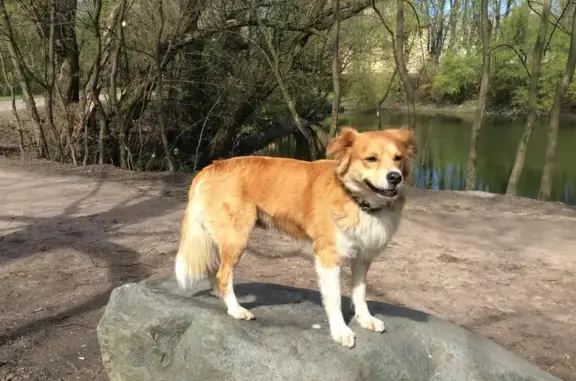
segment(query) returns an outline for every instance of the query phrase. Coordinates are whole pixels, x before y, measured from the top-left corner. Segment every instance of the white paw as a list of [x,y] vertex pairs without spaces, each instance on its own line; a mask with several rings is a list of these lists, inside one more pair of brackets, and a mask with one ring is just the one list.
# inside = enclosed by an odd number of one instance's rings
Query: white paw
[[385,330],[385,323],[380,320],[370,315],[365,315],[361,316],[357,316],[357,320],[361,327],[376,332],[384,332]]
[[228,315],[229,315],[236,319],[241,320],[252,320],[254,319],[254,315],[248,310],[243,307],[239,306],[234,309],[230,309],[227,311]]
[[338,326],[331,330],[331,334],[333,339],[340,344],[346,348],[350,348],[354,347],[355,343],[355,334],[348,326],[344,325],[342,326]]

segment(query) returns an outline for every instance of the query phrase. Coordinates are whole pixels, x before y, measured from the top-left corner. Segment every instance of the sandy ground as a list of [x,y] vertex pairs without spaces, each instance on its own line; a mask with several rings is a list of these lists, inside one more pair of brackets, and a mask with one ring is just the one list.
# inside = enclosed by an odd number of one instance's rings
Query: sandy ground
[[[132,174],[108,167],[86,169],[35,161],[0,160],[0,380],[107,380],[101,366],[95,329],[111,289],[123,283],[171,274],[188,181],[186,175]],[[445,318],[489,337],[542,368],[567,381],[576,381],[576,210],[565,206],[522,199],[464,195],[454,192],[412,191],[401,229],[384,258],[380,258],[369,272],[369,297],[418,309]],[[239,267],[239,277],[317,289],[311,258],[273,235],[256,232]],[[349,274],[347,270],[344,275],[345,293],[349,294]]]

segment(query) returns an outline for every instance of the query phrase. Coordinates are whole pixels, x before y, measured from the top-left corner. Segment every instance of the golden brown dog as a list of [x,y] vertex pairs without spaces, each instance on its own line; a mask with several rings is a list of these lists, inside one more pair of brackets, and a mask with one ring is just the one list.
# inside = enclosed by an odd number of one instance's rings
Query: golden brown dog
[[220,294],[227,308],[228,314],[237,319],[253,320],[253,314],[238,303],[233,289],[233,272],[247,244],[251,231],[257,226],[276,229],[310,245],[315,257],[319,286],[333,339],[345,347],[352,348],[355,342],[355,333],[346,325],[341,309],[340,270],[343,261],[350,262],[352,270],[352,296],[356,319],[363,328],[378,332],[385,331],[384,323],[371,315],[366,302],[366,275],[372,261],[383,251],[398,228],[405,200],[406,182],[412,170],[411,161],[416,152],[416,143],[411,131],[404,128],[358,133],[354,128],[346,127],[329,143],[327,152],[334,160],[302,161],[293,159],[255,156],[234,158],[215,162],[205,168],[193,179],[189,193],[189,199],[182,225],[180,243],[175,265],[175,274],[180,287],[185,288],[193,281],[208,277],[214,290]]

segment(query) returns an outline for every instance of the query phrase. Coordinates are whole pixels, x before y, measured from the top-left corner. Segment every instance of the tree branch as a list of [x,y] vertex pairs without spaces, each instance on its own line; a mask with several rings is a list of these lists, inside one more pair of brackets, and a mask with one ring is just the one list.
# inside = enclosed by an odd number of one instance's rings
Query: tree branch
[[561,20],[564,16],[571,2],[569,0],[564,7],[561,14],[560,15],[557,19],[552,30],[550,34],[550,36],[544,48],[544,55],[547,50],[555,31],[558,27],[559,24]]
[[[548,24],[554,25],[555,30],[556,28],[558,29],[567,35],[570,36],[571,33],[562,27],[559,26],[559,22],[567,8],[571,3],[572,2],[568,1],[560,17],[559,16],[555,24],[550,20],[548,20]],[[540,5],[542,4],[532,0],[528,0],[528,2],[527,3],[531,10],[541,18],[541,14],[534,9],[532,5],[532,2],[536,3]]]
[[521,55],[516,48],[515,49],[512,45],[506,44],[499,44],[491,49],[490,54],[491,56],[495,50],[502,48],[507,48],[515,52],[523,66],[529,79],[531,76],[529,69],[527,68],[526,61],[526,57]]

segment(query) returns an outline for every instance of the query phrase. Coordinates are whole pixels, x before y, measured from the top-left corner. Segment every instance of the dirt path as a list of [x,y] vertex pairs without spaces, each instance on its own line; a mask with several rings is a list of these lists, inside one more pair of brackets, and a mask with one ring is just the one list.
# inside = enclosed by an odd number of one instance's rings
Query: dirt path
[[[85,169],[39,162],[17,162],[0,158],[0,380],[107,380],[101,368],[95,329],[111,288],[125,282],[170,274],[188,181],[187,177],[156,174],[130,174],[109,167]],[[445,318],[488,336],[523,357],[567,381],[576,381],[576,232],[576,210],[563,206],[527,200],[507,200],[500,197],[476,197],[450,192],[413,191],[403,224],[386,257],[379,260],[369,272],[369,297],[409,306]],[[239,276],[317,289],[310,258],[276,237],[257,232],[239,268]]]

